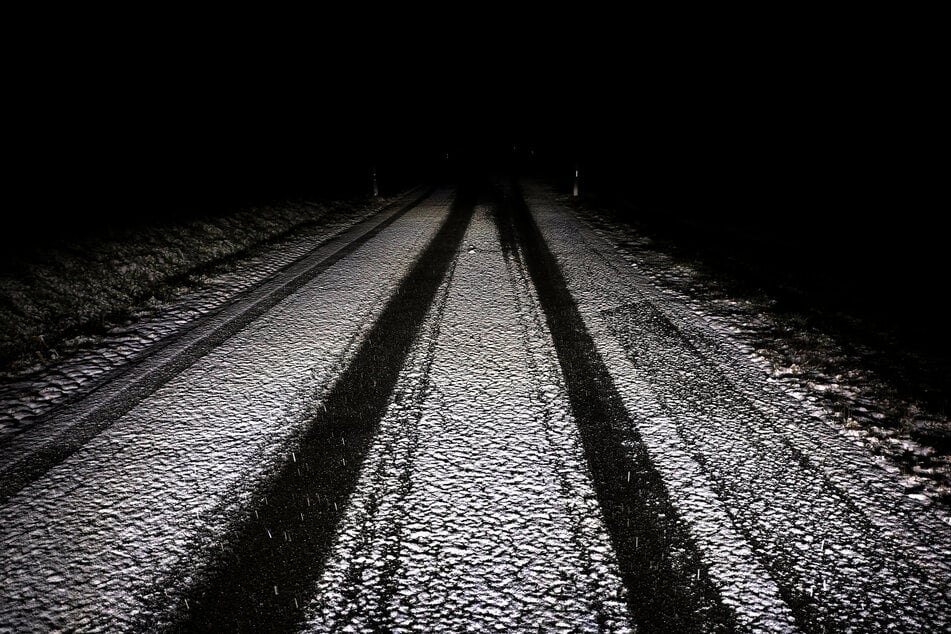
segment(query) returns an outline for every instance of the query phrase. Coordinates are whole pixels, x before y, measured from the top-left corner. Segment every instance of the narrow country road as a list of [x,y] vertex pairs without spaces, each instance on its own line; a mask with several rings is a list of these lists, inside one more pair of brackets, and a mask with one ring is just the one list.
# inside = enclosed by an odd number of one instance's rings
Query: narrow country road
[[454,263],[422,330],[423,334],[407,362],[340,531],[340,537],[319,583],[317,596],[307,611],[308,626],[319,632],[354,624],[361,628],[478,629],[596,629],[625,630],[626,621],[623,590],[590,482],[585,474],[583,456],[545,324],[523,270],[511,253],[503,253],[489,206],[479,204]]
[[942,510],[906,496],[894,476],[746,360],[731,340],[632,267],[548,188],[497,178],[429,190],[307,253],[239,301],[87,393],[65,403],[23,433],[0,444],[0,631],[272,631],[941,632],[951,630],[951,525]]

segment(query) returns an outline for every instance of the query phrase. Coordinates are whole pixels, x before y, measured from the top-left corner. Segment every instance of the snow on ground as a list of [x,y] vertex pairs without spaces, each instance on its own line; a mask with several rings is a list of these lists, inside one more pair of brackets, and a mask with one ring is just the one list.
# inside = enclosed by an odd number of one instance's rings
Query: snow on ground
[[0,511],[5,519],[0,529],[0,621],[15,630],[124,630],[142,617],[144,606],[180,603],[190,579],[168,578],[170,571],[191,568],[198,575],[210,549],[219,548],[258,485],[286,458],[285,454],[330,385],[421,250],[435,234],[448,212],[450,193],[441,190],[171,380],[56,467],[9,499]]
[[529,187],[526,197],[537,223],[563,269],[566,281],[617,387],[707,562],[726,602],[736,609],[740,621],[755,629],[773,630],[789,624],[789,612],[806,629],[940,631],[951,625],[951,529],[940,511],[906,495],[902,479],[880,467],[871,454],[842,436],[837,423],[822,417],[823,411],[765,373],[724,330],[716,328],[667,289],[653,282],[541,187]]
[[422,329],[422,335],[408,359],[341,526],[334,549],[308,612],[308,631],[487,631],[491,630],[628,631],[623,587],[592,487],[551,340],[530,283],[520,264],[502,253],[496,229],[486,207],[477,208],[454,265]]
[[951,505],[951,420],[946,412],[934,411],[896,387],[873,366],[878,360],[876,350],[857,348],[804,315],[776,312],[772,298],[750,294],[737,298],[724,283],[687,262],[677,260],[631,226],[615,222],[606,213],[581,206],[579,213],[599,236],[610,242],[631,267],[689,308],[714,329],[734,340],[743,354],[788,391],[799,395],[803,401],[822,410],[819,414],[825,420],[834,421],[841,436],[877,455],[881,467],[899,474],[908,495],[947,506]]
[[[6,348],[16,348],[15,338],[44,337],[39,356],[0,375],[0,442],[31,427],[44,414],[151,350],[155,345],[185,330],[202,317],[223,308],[243,292],[265,280],[327,240],[378,211],[393,198],[348,205],[288,204],[280,207],[254,208],[219,218],[142,229],[35,254],[29,265],[29,277],[10,270],[0,279],[0,320],[4,320],[3,336]],[[51,347],[58,334],[68,327],[76,328],[116,311],[130,315],[103,334],[77,334]],[[146,291],[149,297],[142,303],[135,298]],[[15,311],[5,315],[3,305]]]
[[[922,462],[922,472],[901,473],[889,460],[897,450],[925,456],[929,449],[882,421],[873,390],[861,387],[861,369],[841,377],[778,360],[761,346],[765,338],[786,346],[792,336],[762,306],[735,302],[630,232],[622,244],[607,241],[613,228],[589,213],[583,223],[550,191],[530,186],[526,196],[611,375],[725,601],[748,630],[850,630],[942,631],[951,626],[951,522],[944,506],[931,504],[948,477],[948,461]],[[408,629],[544,626],[564,630],[628,629],[625,595],[591,484],[546,322],[520,264],[504,254],[486,208],[479,209],[404,369],[337,536],[337,542],[307,614],[310,630],[387,625]],[[211,549],[220,547],[261,482],[277,467],[409,267],[446,216],[450,195],[442,190],[173,378],[62,463],[6,501],[0,532],[0,621],[13,629],[130,629],[151,607],[181,604],[191,580],[176,573],[191,569],[199,575]],[[299,258],[357,216],[343,214],[340,225],[310,228],[205,279],[167,304],[159,302],[98,342],[102,345],[51,364],[22,382],[0,388],[0,439],[20,433],[49,409],[120,368]],[[811,336],[818,349],[837,355],[836,341]]]

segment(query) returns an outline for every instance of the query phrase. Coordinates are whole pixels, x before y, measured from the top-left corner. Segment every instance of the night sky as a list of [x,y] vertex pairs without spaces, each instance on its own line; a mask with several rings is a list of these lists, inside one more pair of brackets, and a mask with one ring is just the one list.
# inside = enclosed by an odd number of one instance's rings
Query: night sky
[[370,190],[370,166],[376,165],[384,193],[421,180],[450,179],[464,169],[506,173],[513,168],[547,178],[568,189],[573,166],[580,166],[583,192],[626,209],[667,232],[693,227],[685,240],[714,242],[760,261],[766,278],[791,275],[833,306],[876,315],[947,349],[937,298],[944,296],[945,236],[936,227],[949,202],[940,188],[940,108],[927,39],[900,47],[882,34],[789,32],[777,43],[769,29],[741,40],[715,33],[688,49],[681,40],[638,41],[643,27],[596,49],[571,35],[526,44],[529,53],[517,58],[486,51],[455,62],[453,36],[407,45],[413,52],[395,57],[386,46],[363,55],[353,40],[340,49],[299,41],[284,56],[267,54],[262,48],[224,48],[202,55],[172,55],[170,45],[125,57],[134,32],[122,47],[89,41],[16,71],[14,115],[6,120],[10,189],[4,230],[8,251],[107,226],[224,211],[235,205],[290,198],[314,199],[361,195]]

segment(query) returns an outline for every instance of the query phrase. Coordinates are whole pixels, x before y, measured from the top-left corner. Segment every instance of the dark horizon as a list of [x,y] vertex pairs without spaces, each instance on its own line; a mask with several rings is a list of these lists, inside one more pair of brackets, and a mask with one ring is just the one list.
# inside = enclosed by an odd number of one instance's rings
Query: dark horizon
[[375,165],[382,193],[391,193],[415,183],[449,179],[471,169],[531,175],[549,180],[568,193],[577,166],[582,193],[623,211],[630,219],[683,239],[704,254],[714,241],[718,257],[729,261],[734,252],[750,256],[766,286],[791,278],[832,309],[869,315],[929,347],[950,350],[940,307],[946,265],[941,213],[947,206],[947,194],[938,188],[940,163],[931,158],[937,143],[937,103],[922,70],[901,72],[871,63],[844,67],[819,58],[798,63],[786,58],[751,62],[745,72],[719,70],[714,60],[680,73],[657,68],[625,77],[609,65],[588,75],[541,75],[530,79],[507,76],[474,92],[460,80],[448,84],[432,78],[364,84],[360,77],[307,82],[292,73],[263,76],[141,75],[119,84],[115,77],[77,78],[24,95],[8,151],[13,158],[4,234],[7,256],[70,236],[225,211],[235,207],[289,199],[329,199],[369,195]]

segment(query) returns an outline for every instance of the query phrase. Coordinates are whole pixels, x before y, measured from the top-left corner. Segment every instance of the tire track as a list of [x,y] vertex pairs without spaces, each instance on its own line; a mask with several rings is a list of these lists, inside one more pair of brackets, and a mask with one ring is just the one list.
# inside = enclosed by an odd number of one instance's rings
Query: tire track
[[[554,247],[591,329],[628,408],[642,417],[637,423],[700,544],[704,558],[711,560],[717,585],[750,627],[773,629],[772,615],[790,609],[797,627],[808,632],[848,630],[944,631],[949,622],[948,530],[922,505],[915,509],[898,495],[902,487],[873,465],[869,457],[842,441],[825,422],[809,416],[804,405],[744,367],[742,354],[723,336],[703,327],[701,319],[644,280],[606,244],[593,237],[566,211],[534,194],[533,213]],[[730,531],[741,539],[733,547],[722,537]],[[770,583],[776,588],[771,597],[757,594]],[[691,502],[701,481],[708,493]]]
[[307,631],[482,631],[487,629],[630,632],[623,586],[589,478],[550,339],[517,258],[499,248],[498,229],[488,209],[480,205],[466,235],[466,247],[460,251],[444,308],[433,316],[441,322],[432,349],[421,342],[403,374],[342,524],[332,558],[318,585],[317,599],[308,609]]
[[0,504],[68,458],[126,413],[190,366],[321,273],[360,247],[431,195],[431,189],[407,204],[373,219],[369,228],[358,225],[356,236],[342,237],[321,245],[314,252],[287,266],[282,273],[244,294],[243,301],[200,319],[185,332],[155,345],[133,363],[105,376],[91,388],[71,397],[67,403],[37,421],[30,430],[14,437],[0,446]]
[[220,564],[217,573],[197,585],[185,610],[180,611],[177,631],[211,630],[254,631],[262,629],[291,629],[302,617],[301,606],[305,605],[331,545],[333,534],[403,364],[472,216],[475,200],[474,186],[467,184],[460,188],[447,220],[409,272],[369,333],[349,366],[323,401],[324,409],[315,416],[299,448],[267,487],[267,492],[255,505],[255,518],[249,520],[231,545],[231,554]]
[[508,189],[500,206],[499,231],[507,250],[521,250],[538,294],[555,344],[601,507],[621,568],[632,616],[642,632],[729,631],[735,628],[735,616],[723,604],[716,588],[709,580],[699,554],[672,503],[659,473],[654,467],[575,304],[556,261],[535,224],[519,190]]
[[452,192],[444,190],[402,218],[210,352],[0,507],[0,579],[0,622],[20,630],[155,630],[168,624],[162,617],[182,602],[195,578],[200,578],[253,508],[254,492],[289,460],[310,418],[332,386],[343,355],[346,366],[408,272],[447,219]]

